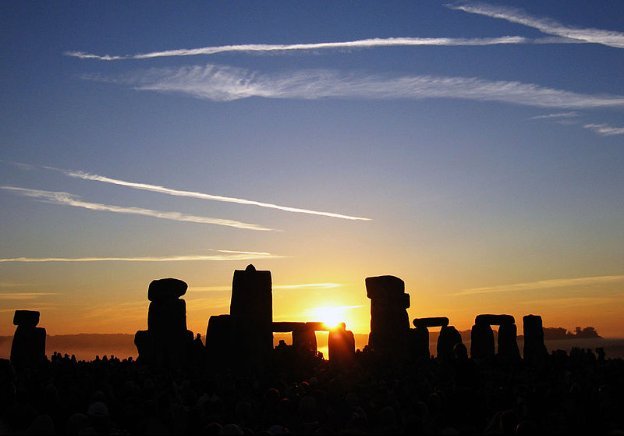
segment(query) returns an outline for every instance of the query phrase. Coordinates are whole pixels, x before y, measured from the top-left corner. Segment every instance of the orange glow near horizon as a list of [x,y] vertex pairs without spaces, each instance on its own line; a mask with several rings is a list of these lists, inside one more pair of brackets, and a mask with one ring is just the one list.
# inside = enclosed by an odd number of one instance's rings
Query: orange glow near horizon
[[344,322],[349,328],[348,316],[348,312],[352,309],[360,306],[323,306],[309,309],[309,313],[311,317],[318,321],[323,322],[324,325],[330,329],[334,329],[339,326],[339,324]]

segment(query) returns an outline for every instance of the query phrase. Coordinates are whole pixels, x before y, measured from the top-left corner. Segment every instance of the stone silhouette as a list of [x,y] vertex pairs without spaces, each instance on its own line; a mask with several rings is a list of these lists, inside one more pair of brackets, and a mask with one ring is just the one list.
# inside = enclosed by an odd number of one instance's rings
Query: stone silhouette
[[281,332],[285,333],[290,332],[292,333],[292,343],[296,356],[316,356],[318,352],[316,335],[315,334],[316,331],[324,330],[322,323],[310,322],[274,322],[272,325],[272,332]]
[[538,364],[543,362],[549,355],[544,343],[544,333],[541,316],[536,315],[527,315],[523,317],[524,339],[524,360],[531,364]]
[[463,343],[461,335],[457,329],[454,326],[449,325],[445,326],[442,326],[438,339],[437,346],[437,358],[444,360],[449,360],[455,355],[454,351],[458,345]]
[[498,334],[498,355],[501,359],[509,361],[516,361],[520,359],[520,355],[517,343],[517,330],[514,317],[509,315],[480,314],[475,319],[475,324],[472,329],[471,334],[471,356],[473,359],[482,360],[493,358],[495,354],[494,334],[491,325],[496,325],[500,326]]
[[352,365],[355,357],[355,342],[353,332],[346,330],[346,323],[341,323],[335,328],[329,331],[328,348],[329,360],[331,364],[343,368]]
[[419,360],[420,359],[430,359],[429,342],[430,342],[429,331],[427,327],[422,325],[416,325],[416,329],[410,329],[408,333],[407,347],[408,351],[408,356],[413,359]]
[[45,352],[46,334],[46,330],[37,326],[39,322],[40,314],[38,311],[23,310],[16,310],[14,315],[13,324],[17,326],[13,339],[10,356],[10,360],[14,367],[18,369],[37,367],[46,360]]
[[408,346],[410,357],[414,357],[417,359],[426,358],[430,358],[429,343],[429,327],[444,327],[448,325],[449,321],[447,317],[430,317],[426,318],[417,318],[413,320],[414,329],[410,330],[409,335]]
[[234,350],[232,319],[227,313],[223,315],[211,316],[209,319],[205,341],[205,346],[207,350],[209,361],[215,364],[222,364],[230,361],[234,359]]
[[173,278],[165,278],[159,280],[155,280],[150,283],[148,290],[148,298],[150,302],[148,313],[148,331],[138,331],[135,336],[135,344],[139,353],[139,359],[142,363],[175,368],[183,366],[187,363],[193,349],[193,333],[187,330],[186,317],[186,302],[178,298],[186,294],[187,284],[180,280]]
[[[273,347],[272,294],[272,280],[270,271],[257,271],[251,263],[245,270],[235,270],[233,278],[231,302],[229,315],[212,316],[209,320],[206,337],[206,348],[211,361],[218,365],[233,365],[238,367],[261,368],[269,364]],[[307,340],[312,341],[308,334]]]
[[273,346],[272,321],[272,280],[270,271],[257,271],[251,263],[245,270],[238,270],[234,272],[230,310],[230,315],[232,322],[232,331],[236,357],[240,359],[245,359],[254,364],[263,364],[268,362]]
[[519,348],[517,342],[517,327],[515,323],[504,323],[500,325],[498,332],[498,357],[509,363],[518,362],[521,358]]
[[410,306],[410,299],[409,294],[405,293],[405,286],[403,280],[393,276],[369,277],[365,280],[368,298],[371,298],[371,328],[368,345],[371,350],[379,354],[398,357],[406,355],[409,331],[409,321],[407,310]]

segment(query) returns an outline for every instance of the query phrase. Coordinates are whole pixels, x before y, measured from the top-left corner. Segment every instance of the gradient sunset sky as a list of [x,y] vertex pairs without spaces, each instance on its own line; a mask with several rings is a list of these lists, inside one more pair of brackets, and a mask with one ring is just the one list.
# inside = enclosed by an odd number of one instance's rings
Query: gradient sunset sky
[[190,284],[186,298],[189,329],[204,334],[209,315],[228,313],[233,271],[250,264],[273,273],[275,321],[322,320],[323,313],[341,316],[355,333],[368,333],[370,304],[364,286],[365,277],[391,273],[403,279],[411,296],[410,318],[446,315],[459,329],[468,329],[478,313],[511,313],[519,324],[526,313],[542,314],[545,326],[595,326],[603,336],[624,337],[624,1],[553,1],[444,3],[435,1],[337,1],[173,2],[1,2],[0,7],[1,48],[0,159],[0,335],[12,335],[14,309],[37,309],[49,334],[133,332],[146,327],[149,281],[174,276]]

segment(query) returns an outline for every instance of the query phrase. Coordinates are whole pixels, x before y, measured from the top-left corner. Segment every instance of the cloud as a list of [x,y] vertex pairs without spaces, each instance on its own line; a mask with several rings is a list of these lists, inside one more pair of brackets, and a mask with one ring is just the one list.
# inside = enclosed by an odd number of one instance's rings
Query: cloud
[[233,261],[276,258],[280,258],[280,256],[262,252],[240,252],[224,250],[212,250],[224,254],[206,255],[191,255],[169,256],[153,257],[155,256],[133,257],[82,257],[76,258],[54,257],[46,257],[36,258],[30,257],[0,258],[0,263],[18,262],[19,263],[35,263],[58,262],[175,262],[198,261]]
[[17,301],[24,300],[33,300],[42,297],[58,295],[57,293],[33,292],[12,292],[6,293],[2,292],[0,295],[0,300],[13,300]]
[[527,306],[542,306],[540,307],[551,306],[560,310],[563,308],[585,308],[589,306],[604,305],[611,305],[622,301],[622,295],[613,295],[615,296],[595,297],[561,297],[551,298],[529,301],[522,301],[517,303]]
[[492,81],[476,78],[437,76],[409,76],[389,77],[341,72],[330,70],[302,70],[281,74],[263,74],[238,68],[210,64],[205,66],[188,66],[176,68],[154,69],[115,79],[89,78],[93,80],[103,80],[132,86],[138,90],[183,94],[202,99],[223,102],[253,97],[281,99],[316,99],[333,98],[378,99],[419,99],[440,98],[498,102],[548,108],[585,109],[605,107],[624,107],[624,96],[612,95],[591,95],[544,87],[535,84],[512,81]]
[[[333,289],[338,288],[344,286],[339,283],[323,282],[325,283],[311,283],[299,284],[277,285],[273,285],[272,288],[274,290],[288,290],[311,289]],[[193,286],[191,289],[195,292],[218,292],[231,291],[232,287],[227,285],[223,285],[219,286]]]
[[383,38],[371,38],[359,40],[338,42],[281,44],[241,44],[235,45],[213,46],[191,49],[177,49],[130,55],[100,55],[77,51],[67,51],[65,55],[82,59],[93,59],[103,61],[132,60],[139,60],[168,57],[211,55],[222,53],[279,53],[349,49],[367,49],[383,47],[443,46],[481,46],[519,44],[566,43],[571,41],[564,39],[532,39],[516,36],[502,36],[504,37],[480,38],[449,38],[445,37],[431,38],[405,37]]
[[132,182],[89,173],[81,171],[66,170],[52,167],[43,167],[47,169],[58,171],[70,177],[127,187],[133,189],[154,192],[179,197],[193,198],[197,199],[255,206],[265,208],[275,209],[288,212],[315,215],[348,220],[355,220],[370,221],[370,218],[352,216],[332,212],[328,212],[284,206],[274,204],[239,198],[222,196],[198,192],[183,190],[179,190],[151,184]]
[[538,281],[522,283],[477,288],[465,289],[453,295],[457,296],[461,296],[485,294],[496,293],[515,292],[537,290],[570,287],[602,285],[616,283],[624,281],[624,275],[614,275],[610,276],[598,276],[574,278],[556,279]]
[[283,285],[279,285],[273,286],[273,289],[283,290],[298,289],[333,289],[344,286],[338,283],[324,282],[326,283],[315,283],[299,284]]
[[96,211],[102,211],[125,214],[138,215],[182,222],[187,222],[217,225],[249,230],[264,231],[271,231],[271,229],[255,224],[244,223],[237,221],[201,216],[189,215],[171,211],[160,211],[135,207],[126,207],[96,203],[86,202],[71,194],[64,192],[57,192],[31,189],[9,186],[0,186],[0,189],[6,190],[24,196],[39,199],[48,203],[71,206]]
[[545,119],[554,119],[556,120],[561,119],[565,119],[574,118],[579,116],[579,113],[574,111],[571,111],[567,112],[561,112],[534,116],[528,119],[534,120]]
[[594,43],[619,48],[624,48],[624,33],[620,32],[590,28],[584,28],[564,25],[552,19],[535,17],[530,15],[519,9],[503,6],[484,4],[486,3],[468,3],[470,4],[447,5],[449,8],[466,12],[504,20],[536,29],[546,34],[553,35],[563,38],[567,38],[588,43]]
[[582,127],[591,130],[597,134],[603,136],[611,136],[624,135],[624,127],[616,127],[610,126],[606,124],[586,124]]
[[46,312],[59,309],[59,304],[38,301],[35,303],[19,303],[19,305],[10,307],[0,308],[0,313],[12,313],[18,310],[34,310],[42,312]]

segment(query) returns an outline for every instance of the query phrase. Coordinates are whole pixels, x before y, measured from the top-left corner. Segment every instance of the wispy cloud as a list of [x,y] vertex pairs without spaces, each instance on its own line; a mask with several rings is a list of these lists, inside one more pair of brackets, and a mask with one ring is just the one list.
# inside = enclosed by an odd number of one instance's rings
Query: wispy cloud
[[521,44],[566,43],[570,41],[563,39],[533,39],[516,36],[502,36],[504,37],[480,38],[449,38],[445,37],[429,38],[407,37],[381,38],[371,38],[351,41],[333,42],[282,44],[242,44],[218,46],[211,46],[192,49],[178,49],[128,55],[100,55],[78,51],[67,51],[65,55],[82,59],[91,59],[103,61],[134,60],[140,60],[167,57],[210,55],[225,53],[282,53],[332,50],[369,49],[383,47],[445,46],[480,46]]
[[453,295],[460,296],[509,292],[515,292],[558,288],[601,285],[624,282],[624,275],[612,275],[610,276],[598,276],[574,278],[555,279],[521,283],[477,288],[465,289]]
[[201,216],[190,215],[172,211],[160,211],[135,207],[127,207],[82,201],[77,197],[69,193],[39,190],[10,186],[0,186],[1,189],[28,197],[39,199],[48,203],[76,207],[96,211],[103,211],[124,214],[147,216],[155,218],[184,222],[217,225],[249,230],[264,231],[270,231],[271,229],[259,225],[230,220]]
[[482,3],[470,3],[466,4],[448,5],[449,8],[466,12],[504,20],[536,29],[546,34],[567,38],[588,43],[594,43],[619,48],[624,48],[624,33],[615,31],[606,30],[591,28],[584,28],[565,25],[548,18],[535,17],[519,9],[505,6],[493,5]]
[[560,310],[563,308],[574,308],[578,307],[585,308],[589,306],[604,305],[611,305],[622,301],[622,295],[613,295],[615,296],[593,297],[559,297],[528,301],[522,301],[517,303],[526,306],[551,306]]
[[210,64],[205,66],[191,66],[169,69],[154,69],[117,79],[89,77],[93,80],[102,80],[129,85],[139,90],[184,94],[203,99],[222,102],[254,97],[286,99],[358,98],[365,99],[417,99],[440,98],[500,102],[546,108],[585,109],[605,107],[624,107],[624,96],[614,95],[590,95],[513,81],[490,81],[478,78],[435,76],[410,76],[388,77],[324,70],[306,70],[292,71],[286,74],[263,74],[238,68]]
[[283,290],[298,289],[333,289],[338,288],[343,286],[342,284],[338,283],[324,282],[326,283],[313,283],[299,284],[283,285],[279,285],[273,286],[273,289]]
[[174,189],[151,184],[132,182],[89,173],[81,171],[68,170],[51,167],[43,167],[47,169],[58,171],[67,176],[80,179],[116,185],[138,190],[154,192],[177,197],[195,198],[195,199],[250,205],[265,208],[275,209],[288,212],[315,215],[348,220],[353,220],[370,221],[370,218],[360,217],[347,215],[331,212],[321,211],[285,206],[240,198],[216,195],[193,191]]
[[[338,288],[343,286],[342,284],[329,282],[322,283],[311,283],[297,284],[277,285],[273,285],[272,288],[274,290],[288,290],[311,289],[333,289]],[[219,286],[193,286],[192,289],[195,292],[216,292],[231,291],[231,286],[225,285]]]
[[531,117],[530,119],[532,120],[549,119],[554,119],[554,120],[574,118],[579,116],[579,113],[575,111],[569,111],[567,112],[560,112],[541,115]]
[[57,293],[33,292],[2,292],[0,295],[0,300],[13,300],[17,301],[22,300],[34,300],[43,297],[58,295]]
[[59,305],[54,303],[44,302],[38,301],[35,303],[20,303],[11,307],[0,308],[0,313],[12,313],[16,310],[34,310],[42,312],[46,312],[58,309]]
[[603,136],[611,136],[624,135],[624,127],[616,127],[610,126],[606,124],[586,124],[582,127],[591,130],[597,134]]
[[199,261],[235,261],[276,258],[280,258],[281,256],[263,252],[240,252],[224,250],[212,250],[224,254],[204,255],[191,255],[169,256],[153,257],[155,256],[131,257],[79,257],[75,258],[57,257],[30,257],[0,258],[0,263],[18,262],[19,263],[35,263],[58,262],[176,262]]

